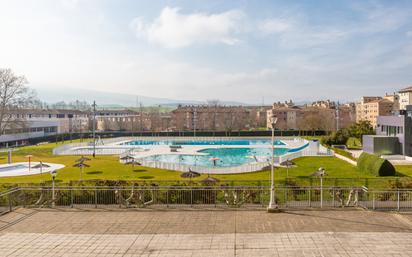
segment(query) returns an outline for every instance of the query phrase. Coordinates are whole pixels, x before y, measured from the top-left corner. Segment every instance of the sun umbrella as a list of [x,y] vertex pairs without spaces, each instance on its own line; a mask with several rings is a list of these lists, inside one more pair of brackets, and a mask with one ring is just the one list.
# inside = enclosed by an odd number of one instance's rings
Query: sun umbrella
[[220,158],[214,157],[213,157],[208,160],[213,161],[214,166],[216,166],[216,163],[219,159],[220,161]]
[[120,160],[124,160],[133,159],[134,157],[134,156],[127,154],[129,155],[127,155],[120,157]]
[[92,159],[83,156],[82,157],[76,160],[75,162],[82,162],[91,160]]
[[211,178],[209,174],[208,177],[202,180],[201,182],[208,184],[212,184],[217,183],[220,181],[219,179],[212,177]]
[[39,164],[33,166],[32,168],[38,169],[39,168],[44,168],[42,167],[46,168],[50,167],[50,165],[42,163],[41,161]]
[[327,173],[326,175],[325,170],[326,169],[320,168],[315,172],[313,173],[309,176],[322,177],[327,175]]
[[30,173],[31,165],[31,157],[32,159],[33,155],[26,155],[25,158],[28,158],[29,166],[29,171]]
[[283,162],[279,165],[284,166],[292,166],[296,165],[293,161],[287,160]]
[[258,160],[257,156],[253,154],[254,155],[247,156],[247,158],[254,159],[257,163],[258,161]]
[[190,170],[187,172],[183,172],[181,175],[182,178],[192,178],[199,177],[201,174],[197,172]]
[[80,169],[80,179],[82,182],[82,178],[83,172],[84,167],[90,167],[89,165],[84,163],[85,162],[81,162],[74,164],[73,167],[79,167]]
[[134,165],[132,166],[137,165],[141,165],[141,163],[136,161],[137,160],[133,160],[125,162],[125,165]]
[[72,166],[75,167],[79,167],[80,168],[89,167],[91,166],[85,163],[81,162],[79,163],[77,163]]

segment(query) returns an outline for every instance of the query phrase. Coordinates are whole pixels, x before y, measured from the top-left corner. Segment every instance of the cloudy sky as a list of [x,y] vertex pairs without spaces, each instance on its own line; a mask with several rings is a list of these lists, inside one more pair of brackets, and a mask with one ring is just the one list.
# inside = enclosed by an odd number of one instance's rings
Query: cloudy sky
[[62,91],[83,88],[112,92],[191,100],[219,99],[255,103],[292,99],[298,101],[325,98],[344,101],[357,99],[362,95],[375,95],[393,91],[412,84],[412,1],[334,1],[330,0],[284,1],[245,1],[200,0],[180,1],[93,0],[0,0],[0,67],[9,67],[19,74],[25,74],[33,88],[58,88]]

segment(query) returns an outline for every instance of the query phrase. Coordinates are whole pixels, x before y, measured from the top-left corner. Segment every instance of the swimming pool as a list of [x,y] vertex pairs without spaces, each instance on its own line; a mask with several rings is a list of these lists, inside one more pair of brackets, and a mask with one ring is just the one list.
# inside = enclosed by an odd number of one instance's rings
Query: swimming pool
[[[125,145],[141,145],[145,146],[150,145],[183,145],[194,146],[198,145],[201,146],[206,145],[204,146],[211,145],[220,145],[224,146],[231,145],[242,146],[267,145],[271,145],[271,140],[260,139],[260,140],[248,140],[244,139],[240,140],[234,140],[157,140],[139,140],[131,141],[123,143]],[[274,145],[278,146],[285,145],[285,143],[277,139],[274,144]]]
[[[167,154],[155,155],[144,158],[144,160],[171,163],[175,163],[193,166],[212,167],[229,167],[238,166],[257,161],[265,162],[271,158],[271,148],[211,148],[198,151],[201,155],[175,154]],[[275,148],[274,151],[276,157],[287,153],[290,150],[286,148]]]
[[15,165],[11,165],[0,167],[0,172],[15,171],[13,170],[24,169],[28,169],[28,165],[21,164],[17,164]]

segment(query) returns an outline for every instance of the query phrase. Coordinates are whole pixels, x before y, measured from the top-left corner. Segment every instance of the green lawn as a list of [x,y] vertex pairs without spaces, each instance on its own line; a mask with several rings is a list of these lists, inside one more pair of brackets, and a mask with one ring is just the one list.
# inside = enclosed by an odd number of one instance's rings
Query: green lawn
[[[289,168],[289,183],[304,186],[314,185],[319,183],[319,178],[310,177],[310,174],[314,172],[320,167],[325,168],[328,175],[324,180],[326,185],[345,186],[366,184],[376,187],[387,187],[390,179],[396,179],[396,177],[388,178],[377,178],[367,174],[360,173],[357,168],[339,159],[332,157],[303,157],[295,160],[297,167]],[[136,166],[127,166],[119,163],[118,156],[98,156],[94,159],[89,156],[92,160],[87,163],[92,167],[85,169],[83,176],[84,181],[97,180],[114,180],[143,181],[168,184],[179,181],[187,184],[188,180],[180,177],[181,172]],[[24,156],[31,154],[35,157],[31,160],[64,164],[66,167],[60,170],[57,177],[58,182],[68,182],[72,181],[77,182],[80,178],[80,170],[72,166],[80,156],[52,156],[52,149],[62,144],[49,143],[44,145],[23,147],[13,152],[13,162],[28,161]],[[256,185],[269,182],[270,176],[270,170],[241,174],[215,175],[213,176],[221,180],[221,183],[227,183],[239,185]],[[41,175],[36,175],[0,178],[0,184],[20,184],[45,182],[50,182],[51,177],[48,173]],[[285,168],[277,168],[275,177],[278,184],[284,184],[287,172]],[[398,166],[397,168],[402,176],[412,176],[412,166]],[[8,154],[4,152],[0,154],[0,163],[6,163]],[[192,181],[198,181],[203,179],[208,175],[204,175]]]
[[362,149],[362,145],[361,141],[357,138],[352,137],[347,140],[346,145],[348,148],[355,149]]

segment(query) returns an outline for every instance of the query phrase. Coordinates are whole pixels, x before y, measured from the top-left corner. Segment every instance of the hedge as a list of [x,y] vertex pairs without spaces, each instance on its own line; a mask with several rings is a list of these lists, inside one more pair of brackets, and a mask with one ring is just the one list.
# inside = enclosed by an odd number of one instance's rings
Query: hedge
[[357,167],[358,167],[360,171],[367,172],[372,175],[377,176],[395,176],[396,172],[395,168],[394,167],[389,161],[379,157],[379,156],[374,155],[363,152],[358,159],[357,163]]

